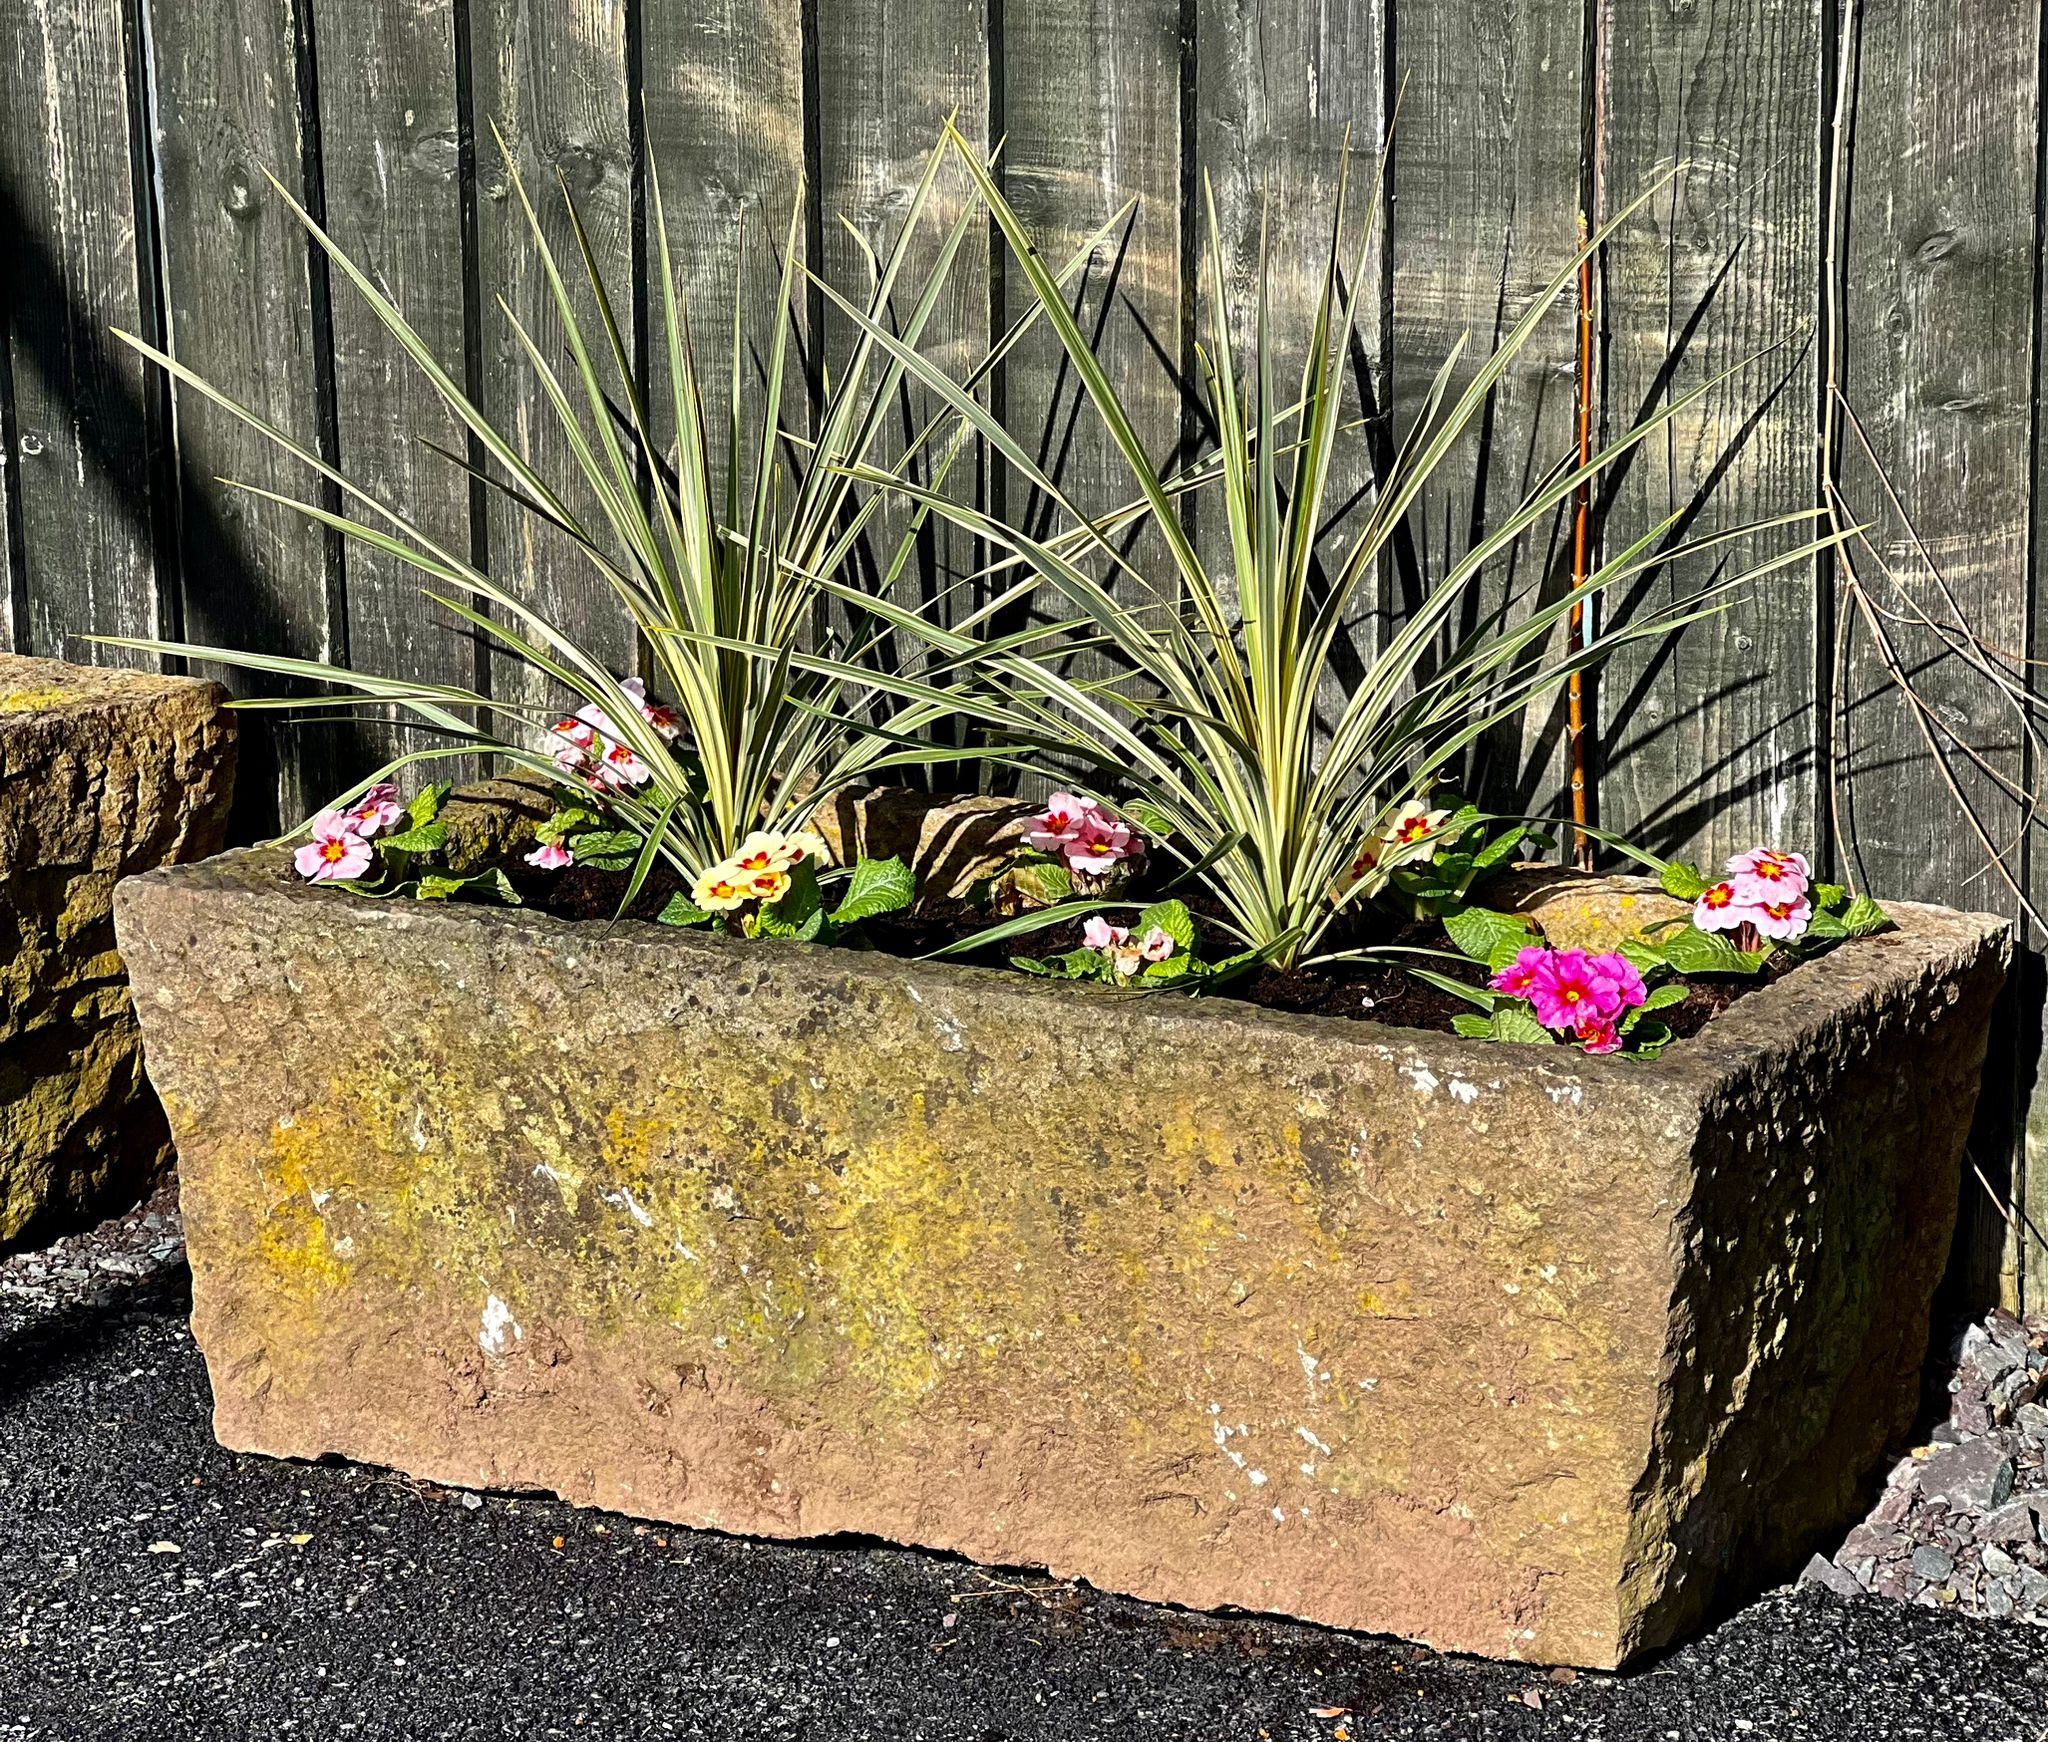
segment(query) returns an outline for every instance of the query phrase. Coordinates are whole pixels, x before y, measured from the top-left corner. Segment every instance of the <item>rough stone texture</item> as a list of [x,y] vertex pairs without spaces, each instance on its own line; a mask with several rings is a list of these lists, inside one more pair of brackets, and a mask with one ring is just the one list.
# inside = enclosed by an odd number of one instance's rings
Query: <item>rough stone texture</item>
[[1902,906],[1898,933],[1854,943],[1749,998],[1652,1066],[1028,980],[1024,977],[621,925],[607,936],[523,911],[352,903],[293,883],[252,852],[125,883],[118,903],[157,1080],[179,1136],[196,1312],[225,1445],[305,1458],[335,1451],[467,1487],[537,1487],[644,1516],[778,1537],[857,1531],[1205,1608],[1239,1604],[1501,1656],[1608,1666],[1672,1639],[1802,1559],[1857,1512],[1861,1480],[1910,1421],[2006,935],[1995,921]]
[[1484,888],[1482,900],[1498,909],[1525,913],[1536,919],[1552,947],[1604,951],[1616,948],[1651,924],[1688,917],[1692,907],[1665,894],[1654,878],[1590,874],[1556,866],[1516,865]]
[[145,1196],[169,1157],[169,1133],[145,1078],[125,973],[116,949],[110,904],[116,879],[154,866],[200,859],[222,848],[232,788],[234,733],[223,690],[209,683],[0,654],[0,1251],[41,1243],[123,1211]]

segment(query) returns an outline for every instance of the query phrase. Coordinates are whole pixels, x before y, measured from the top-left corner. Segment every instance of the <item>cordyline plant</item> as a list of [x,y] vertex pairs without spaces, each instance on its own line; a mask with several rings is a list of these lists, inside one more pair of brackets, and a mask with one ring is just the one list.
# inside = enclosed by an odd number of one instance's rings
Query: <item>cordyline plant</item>
[[[1666,636],[1724,605],[1729,590],[1806,559],[1832,540],[1808,542],[1671,608],[1608,633],[1596,651],[1560,655],[1550,644],[1573,601],[1504,603],[1440,657],[1443,641],[1491,563],[1575,492],[1696,404],[1723,376],[1676,399],[1581,465],[1561,462],[1430,586],[1421,606],[1378,652],[1326,728],[1317,718],[1345,626],[1423,488],[1481,416],[1489,395],[1587,258],[1655,192],[1654,187],[1591,236],[1454,396],[1462,340],[1438,370],[1420,413],[1347,549],[1330,555],[1332,463],[1343,435],[1344,360],[1377,206],[1377,186],[1347,275],[1342,181],[1298,395],[1285,404],[1275,382],[1284,338],[1272,330],[1263,239],[1249,362],[1239,360],[1213,194],[1208,202],[1214,316],[1201,358],[1219,449],[1212,472],[1225,504],[1228,541],[1218,549],[1197,545],[1176,489],[1149,460],[1130,414],[991,169],[956,131],[952,141],[1126,467],[1170,561],[1161,579],[1141,571],[1097,522],[1092,552],[1070,540],[1044,541],[908,482],[861,468],[865,482],[902,493],[1011,552],[1067,602],[1123,668],[1116,683],[1079,683],[1032,649],[982,646],[937,631],[939,649],[988,672],[1003,696],[1002,718],[983,716],[998,735],[1020,714],[1032,722],[1015,747],[1097,769],[1103,798],[1125,794],[1221,910],[1240,947],[1281,966],[1337,959],[1331,928],[1376,881],[1358,874],[1397,817],[1474,741],[1622,643]],[[959,384],[827,288],[870,337],[976,429],[1035,491],[1090,528],[1032,456]],[[1651,527],[1589,575],[1580,599],[1706,547],[1813,517],[1796,513],[1673,546],[1677,514]],[[902,628],[935,633],[899,613]]]
[[[675,704],[651,703],[640,679],[620,676],[536,609],[305,447],[163,352],[119,335],[177,379],[257,430],[366,512],[352,519],[310,501],[236,484],[424,573],[427,596],[560,688],[553,701],[532,703],[294,659],[181,643],[107,638],[112,644],[217,661],[354,693],[244,703],[298,710],[384,704],[400,708],[445,741],[401,755],[336,802],[341,807],[404,767],[487,751],[552,778],[582,779],[641,841],[633,888],[660,856],[693,879],[736,854],[755,830],[799,827],[824,791],[890,767],[960,759],[930,729],[953,714],[963,679],[942,656],[907,674],[880,654],[890,629],[867,614],[872,594],[888,592],[914,554],[922,509],[873,582],[859,579],[886,498],[864,480],[906,481],[922,454],[935,490],[970,434],[953,413],[931,418],[886,465],[875,456],[902,402],[906,371],[975,217],[971,206],[951,225],[929,267],[913,281],[906,269],[948,147],[933,149],[888,258],[875,258],[850,356],[827,385],[804,438],[785,429],[783,395],[803,281],[797,262],[801,195],[784,250],[776,326],[767,351],[764,394],[751,439],[743,428],[745,333],[735,301],[730,420],[723,445],[714,446],[657,180],[653,202],[675,445],[663,448],[581,219],[563,187],[597,323],[588,330],[510,153],[505,154],[573,369],[567,382],[510,308],[501,303],[577,465],[569,480],[544,478],[447,372],[397,308],[280,184],[278,193],[483,449],[485,481],[567,539],[614,595],[647,651],[653,681]],[[820,639],[828,586],[852,606],[850,627]],[[1001,595],[962,618],[956,635],[966,645],[1010,598]],[[1035,316],[1006,333],[970,380],[990,370]],[[1097,238],[1089,238],[1065,271],[1077,271]],[[594,519],[572,506],[572,495],[595,503]],[[1036,630],[992,646],[1028,646]]]

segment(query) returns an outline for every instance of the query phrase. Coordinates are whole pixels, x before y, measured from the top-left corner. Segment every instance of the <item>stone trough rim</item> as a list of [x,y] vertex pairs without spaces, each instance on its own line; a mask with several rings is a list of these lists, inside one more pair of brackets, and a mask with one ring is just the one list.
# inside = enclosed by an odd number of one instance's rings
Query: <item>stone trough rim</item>
[[[784,946],[859,978],[949,986],[968,984],[1008,997],[1050,1005],[1078,997],[1136,1000],[1160,1007],[1133,1016],[1243,1025],[1376,1049],[1449,1047],[1468,1060],[1497,1059],[1506,1043],[1358,1018],[1275,1010],[1227,995],[1137,994],[1104,985],[1044,980],[1015,970],[783,939],[744,939],[639,920],[570,920],[535,909],[483,903],[379,900],[300,880],[290,870],[290,850],[277,842],[237,848],[196,863],[155,868],[116,885],[117,912],[128,885],[174,880],[286,903],[335,903],[354,927],[482,927],[558,943],[582,937],[595,948],[652,947],[695,956],[734,949],[769,963]],[[1928,962],[1967,943],[2009,948],[2014,923],[2000,915],[1923,903],[1882,902],[1894,929],[1870,936],[1848,938],[1780,978],[1751,991],[1713,1017],[1698,1034],[1673,1041],[1654,1061],[1604,1057],[1560,1045],[1552,1051],[1565,1076],[1588,1071],[1593,1082],[1679,1083],[1720,1080],[1730,1069],[1774,1050],[1779,1038],[1801,1036],[1818,1021],[1847,1021],[1860,1004],[1858,993],[1873,994],[1896,982],[1903,963],[1887,959],[1909,950],[1916,962]],[[1514,1046],[1513,1055],[1523,1062],[1550,1066],[1553,1056]]]

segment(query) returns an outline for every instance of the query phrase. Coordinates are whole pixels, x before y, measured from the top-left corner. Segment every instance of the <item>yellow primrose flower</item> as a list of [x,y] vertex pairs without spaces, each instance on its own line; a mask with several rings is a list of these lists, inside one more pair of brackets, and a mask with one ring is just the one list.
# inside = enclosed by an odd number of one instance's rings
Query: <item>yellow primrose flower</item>
[[692,893],[693,902],[701,910],[707,912],[731,911],[742,906],[752,897],[744,879],[737,875],[728,861],[707,871],[696,880]]
[[787,872],[781,869],[769,868],[752,874],[745,886],[748,896],[765,904],[770,904],[780,899],[789,889],[791,880]]

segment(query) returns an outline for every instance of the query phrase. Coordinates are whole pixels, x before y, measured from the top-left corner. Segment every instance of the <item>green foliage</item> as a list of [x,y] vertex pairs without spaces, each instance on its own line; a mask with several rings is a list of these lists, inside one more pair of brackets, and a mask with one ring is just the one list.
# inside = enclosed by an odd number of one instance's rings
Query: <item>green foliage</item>
[[1496,972],[1508,965],[1522,948],[1542,941],[1532,922],[1524,916],[1502,913],[1478,907],[1467,907],[1444,915],[1444,927],[1451,940],[1466,956]]
[[1662,946],[1665,964],[1673,971],[1687,976],[1752,975],[1760,971],[1775,951],[1775,946],[1768,944],[1751,951],[1739,950],[1724,934],[1704,932],[1689,925],[1668,935]]
[[1681,901],[1696,901],[1711,885],[1699,867],[1686,862],[1674,861],[1663,866],[1659,881],[1665,893]]
[[830,917],[834,927],[843,928],[858,925],[863,920],[906,909],[916,894],[913,874],[901,857],[892,857],[882,860],[861,859],[854,867],[846,890]]

